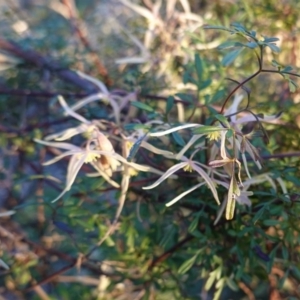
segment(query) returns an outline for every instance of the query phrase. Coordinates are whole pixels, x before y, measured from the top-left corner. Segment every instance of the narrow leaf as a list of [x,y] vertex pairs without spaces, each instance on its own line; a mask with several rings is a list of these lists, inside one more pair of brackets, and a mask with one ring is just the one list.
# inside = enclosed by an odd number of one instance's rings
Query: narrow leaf
[[297,90],[298,86],[294,81],[290,79],[289,82],[289,88],[292,93],[293,93]]
[[283,67],[285,68],[280,71],[282,72],[289,72],[293,70],[293,67],[289,66],[285,66],[287,67]]
[[263,260],[267,262],[270,261],[270,258],[266,253],[265,254],[257,244],[253,249],[257,256],[261,258]]
[[150,112],[155,112],[153,108],[146,104],[141,102],[136,101],[132,101],[131,104],[132,105],[140,109]]
[[232,33],[233,32],[232,30],[228,28],[223,26],[211,25],[204,25],[203,28],[206,29],[211,29],[224,30]]
[[268,220],[264,220],[263,223],[265,226],[275,226],[281,223],[281,222],[280,220],[270,219],[266,219]]
[[219,45],[217,48],[220,50],[231,48],[236,46],[236,42],[232,41],[228,41],[226,42],[225,42]]
[[267,45],[273,52],[278,53],[280,52],[280,49],[276,44],[272,43],[266,43],[266,47]]
[[222,60],[222,65],[227,66],[231,64],[240,54],[243,50],[245,48],[240,48],[242,49],[237,49],[232,51],[225,55],[223,59]]
[[264,42],[269,43],[279,41],[279,38],[275,37],[264,37]]
[[198,254],[197,254],[191,258],[187,260],[179,267],[178,272],[180,274],[184,274],[190,269],[191,269],[195,262],[197,258]]
[[139,124],[129,123],[131,124],[128,124],[124,125],[124,129],[127,130],[136,130],[141,129],[150,130],[151,127],[149,125]]
[[168,114],[170,112],[174,105],[174,98],[173,96],[169,96],[167,99],[166,110],[166,114]]
[[212,286],[215,281],[215,273],[214,271],[210,273],[209,277],[206,282],[204,288],[207,292],[208,291],[210,290]]
[[131,146],[130,152],[127,158],[127,161],[131,162],[135,156],[139,149],[142,142],[145,138],[147,136],[147,132],[146,134],[139,138],[132,147]]
[[212,81],[211,79],[207,79],[207,80],[200,82],[198,85],[199,90],[202,90],[206,88],[211,85]]
[[244,45],[247,47],[253,49],[259,46],[258,45],[257,43],[252,41],[253,42],[249,42]]
[[199,55],[200,54],[195,54],[195,67],[198,79],[198,82],[200,82],[202,77],[203,71],[203,66],[202,61]]
[[226,117],[225,116],[220,114],[216,114],[214,117],[220,121],[220,122],[228,127],[230,127],[230,125]]
[[176,132],[172,132],[172,135],[177,144],[183,147],[185,146],[185,142],[181,136]]

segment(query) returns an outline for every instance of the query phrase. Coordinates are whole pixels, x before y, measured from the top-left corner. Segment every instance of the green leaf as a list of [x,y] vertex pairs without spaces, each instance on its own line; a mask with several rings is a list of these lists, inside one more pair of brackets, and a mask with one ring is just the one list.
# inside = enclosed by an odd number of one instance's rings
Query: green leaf
[[259,46],[258,45],[256,42],[252,41],[245,44],[245,46],[249,48],[253,49]]
[[239,31],[237,32],[245,33],[246,31],[245,27],[241,24],[236,22],[232,22],[234,23],[231,23],[231,26],[235,28],[235,30]]
[[231,64],[240,54],[243,50],[245,48],[240,48],[242,49],[237,49],[232,51],[225,55],[223,59],[222,60],[222,65],[227,66]]
[[282,72],[289,72],[293,70],[293,67],[289,66],[285,66],[281,71]]
[[263,216],[265,209],[265,205],[260,209],[258,210],[253,218],[253,224],[254,224]]
[[213,300],[219,300],[220,299],[223,288],[223,286],[221,287],[214,293]]
[[265,45],[269,47],[273,52],[278,53],[280,52],[280,49],[276,44],[272,43],[266,43]]
[[287,269],[287,270],[282,278],[280,278],[279,283],[279,289],[283,289],[281,288],[283,287],[285,282],[289,275],[290,271],[290,269]]
[[141,102],[136,101],[132,101],[131,104],[131,105],[143,110],[150,112],[155,112],[153,108],[146,104]]
[[285,246],[283,246],[282,249],[282,255],[283,259],[287,261],[289,258],[289,251],[287,247]]
[[[212,97],[209,102],[210,103],[214,103],[224,97],[224,90],[218,90]],[[206,104],[208,104],[207,102]]]
[[297,83],[290,79],[289,80],[289,88],[292,93],[294,93],[298,88],[298,87]]
[[180,99],[191,103],[191,104],[193,103],[193,99],[191,95],[183,93],[177,93],[174,95],[180,98]]
[[185,142],[181,136],[176,132],[172,132],[172,135],[177,144],[183,147],[185,146]]
[[214,108],[215,107],[209,106],[207,107],[210,113],[210,114],[214,115],[218,114],[218,111]]
[[206,79],[208,80],[203,81],[200,83],[198,85],[199,90],[202,90],[206,88],[211,85],[212,81],[211,79]]
[[168,114],[170,112],[174,105],[175,100],[173,96],[169,96],[167,99],[166,110],[166,114]]
[[127,158],[127,161],[131,162],[135,156],[139,149],[142,142],[145,138],[147,136],[147,132],[146,134],[138,139],[132,147],[131,146],[130,152]]
[[234,291],[238,291],[239,289],[239,287],[238,286],[232,278],[226,278],[226,283],[230,289]]
[[124,125],[124,129],[127,130],[133,130],[144,129],[145,131],[149,131],[151,128],[151,126],[142,124],[135,124],[132,123]]
[[191,269],[195,262],[198,256],[198,253],[191,258],[187,260],[180,266],[178,270],[178,274],[184,274],[190,269]]
[[292,272],[295,277],[299,280],[300,280],[300,269],[296,266],[295,265],[290,268],[292,268]]
[[272,65],[273,66],[279,69],[283,67],[282,65],[277,62],[277,61],[273,59],[271,63]]
[[226,138],[228,138],[228,139],[232,137],[234,132],[234,130],[230,129],[228,130],[227,130],[226,134]]
[[218,120],[223,124],[227,126],[228,127],[230,127],[230,125],[227,119],[224,115],[218,114],[217,113],[214,117]]
[[204,288],[207,291],[209,291],[211,288],[215,280],[215,275],[216,275],[215,271],[212,271],[209,276],[209,277],[206,282]]
[[203,66],[202,61],[199,55],[200,54],[195,54],[195,58],[194,56],[195,62],[195,67],[198,79],[198,82],[200,82],[203,74]]
[[219,45],[217,48],[220,50],[231,48],[236,46],[236,42],[232,41],[228,41],[226,42],[225,42]]
[[224,30],[229,32],[233,32],[232,30],[228,28],[223,26],[213,25],[205,25],[204,24],[203,29],[211,29]]
[[177,237],[178,232],[176,227],[173,226],[169,229],[171,230],[166,230],[166,233],[165,231],[164,235],[159,243],[160,246],[164,248],[168,247],[168,245],[171,245],[176,239],[176,235]]
[[281,223],[281,222],[280,220],[266,219],[268,220],[264,220],[263,223],[265,226],[275,226]]
[[185,72],[183,76],[183,82],[184,84],[191,83],[197,85],[198,85],[198,83],[192,76],[189,72]]
[[267,37],[263,36],[264,38],[264,42],[266,43],[270,43],[274,42],[279,41],[279,38],[275,37]]

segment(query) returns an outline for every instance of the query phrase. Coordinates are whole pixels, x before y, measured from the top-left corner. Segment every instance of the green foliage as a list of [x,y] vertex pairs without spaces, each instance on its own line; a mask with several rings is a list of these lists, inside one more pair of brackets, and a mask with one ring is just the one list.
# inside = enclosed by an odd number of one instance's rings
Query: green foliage
[[[10,297],[22,294],[23,298],[41,299],[46,292],[48,299],[200,299],[244,299],[252,293],[258,299],[268,299],[270,291],[278,291],[284,298],[299,299],[300,264],[298,256],[299,240],[300,188],[299,136],[298,58],[291,54],[299,45],[297,39],[299,2],[293,1],[284,4],[274,1],[255,1],[250,5],[245,1],[224,4],[220,1],[201,3],[189,0],[190,12],[178,2],[177,6],[156,5],[152,10],[140,1],[121,1],[123,16],[98,16],[98,10],[111,11],[109,1],[99,4],[95,1],[78,3],[80,22],[85,22],[95,48],[84,43],[76,30],[71,34],[68,28],[77,25],[58,10],[42,5],[23,10],[31,30],[17,33],[16,17],[13,6],[2,21],[3,35],[14,39],[22,49],[34,49],[44,56],[50,55],[59,61],[58,68],[52,70],[25,57],[10,61],[9,67],[3,66],[2,76],[5,83],[1,95],[0,107],[1,183],[4,188],[0,200],[4,212],[14,210],[14,215],[0,215],[1,292]],[[100,96],[95,100],[87,101],[93,94],[59,76],[69,69],[79,69],[93,78],[79,77],[98,87]],[[105,165],[106,158],[114,158],[120,163],[115,169]],[[99,62],[103,62],[109,75],[100,72]],[[52,158],[61,159],[54,164],[41,164]],[[63,94],[65,103],[56,100],[57,94]],[[57,202],[50,202],[63,192]],[[107,27],[111,23],[114,19],[115,28]],[[74,133],[68,141],[65,135]],[[34,140],[44,144],[40,147]]]

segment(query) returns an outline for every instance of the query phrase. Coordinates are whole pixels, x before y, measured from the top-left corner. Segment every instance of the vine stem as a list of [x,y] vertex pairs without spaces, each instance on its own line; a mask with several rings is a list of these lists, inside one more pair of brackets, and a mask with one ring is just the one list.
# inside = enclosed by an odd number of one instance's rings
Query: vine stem
[[241,87],[246,83],[254,78],[259,74],[260,74],[262,70],[263,60],[263,49],[261,45],[260,48],[260,55],[258,55],[255,51],[258,61],[259,65],[259,69],[253,74],[249,77],[247,78],[236,86],[230,93],[225,100],[221,109],[220,113],[221,115],[224,111],[226,105],[229,100],[234,93]]

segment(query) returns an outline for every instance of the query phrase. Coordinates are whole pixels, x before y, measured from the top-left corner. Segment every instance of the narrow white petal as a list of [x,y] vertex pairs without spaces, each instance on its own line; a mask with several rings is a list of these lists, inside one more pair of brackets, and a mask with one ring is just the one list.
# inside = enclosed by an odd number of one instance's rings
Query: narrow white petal
[[197,127],[202,126],[199,124],[186,124],[178,126],[177,126],[164,131],[157,132],[153,133],[148,133],[148,136],[156,137],[163,136],[170,133],[178,131],[184,129],[199,126]]
[[67,192],[68,192],[68,189],[65,188],[55,199],[51,201],[53,203],[57,201]]
[[220,145],[221,156],[223,159],[227,159],[226,148],[225,146],[226,136],[227,131],[222,131],[220,132],[221,136],[221,147]]
[[0,217],[3,217],[12,215],[16,213],[16,211],[12,210],[4,212],[0,212]]
[[69,143],[53,142],[49,142],[37,139],[34,139],[35,142],[48,146],[54,147],[67,150],[83,150],[79,147]]
[[120,188],[120,185],[109,177],[106,173],[101,170],[95,163],[91,163],[94,168],[99,172],[95,174],[87,174],[88,177],[91,177],[102,176],[108,183],[117,188]]
[[242,124],[250,122],[257,122],[257,118],[260,122],[272,123],[276,123],[275,120],[279,119],[280,116],[276,115],[266,116],[264,116],[264,118],[257,117],[256,119],[252,114],[250,115],[244,116],[236,120],[235,124]]
[[284,194],[287,194],[287,191],[286,186],[284,182],[281,177],[279,177],[275,179],[277,180],[277,181],[281,187],[282,190]]
[[[52,202],[53,203],[59,200],[64,194],[70,190],[81,167],[84,162],[85,157],[83,156],[82,158],[75,163],[71,163],[71,166],[69,163],[68,170],[67,178],[66,182],[66,186],[64,189]],[[69,173],[72,172],[74,173]]]
[[201,135],[198,134],[194,135],[193,135],[191,139],[189,141],[181,150],[176,156],[176,159],[180,159],[184,154],[197,140],[203,136],[205,135],[201,134]]
[[[232,105],[226,110],[225,117],[228,115],[229,115],[236,113],[238,111],[238,107],[240,103],[243,99],[243,95],[236,94],[233,101]],[[234,115],[230,117],[232,122],[234,122],[235,124],[236,119],[236,115]]]
[[61,154],[62,155],[57,156],[52,159],[48,161],[43,163],[44,166],[47,166],[51,164],[55,163],[63,158],[67,156],[74,155],[80,153],[77,151],[68,151]]
[[171,175],[180,169],[186,166],[187,164],[186,162],[182,162],[180,163],[175,165],[168,169],[156,182],[149,186],[145,187],[142,188],[146,190],[148,189],[151,189],[157,186],[163,181]]
[[227,196],[226,196],[222,203],[222,204],[219,210],[218,211],[217,216],[214,222],[214,225],[216,225],[219,221],[221,217],[222,216],[225,209],[227,202],[227,198],[228,200]]
[[71,116],[81,122],[86,124],[90,124],[90,121],[87,120],[83,117],[77,113],[72,110],[67,104],[63,97],[59,95],[58,98],[59,101],[64,110],[65,110],[66,114]]
[[107,94],[101,93],[98,93],[91,95],[80,100],[74,105],[72,106],[71,107],[72,110],[75,111],[88,104],[97,100],[102,99],[107,99]]
[[75,180],[76,177],[79,171],[84,163],[85,159],[86,159],[86,155],[82,155],[78,160],[78,156],[74,156],[70,159],[67,172],[66,181],[66,188],[70,189]]
[[141,146],[142,147],[156,154],[158,154],[162,155],[166,157],[174,157],[174,154],[172,152],[160,149],[156,147],[145,141],[142,141]]
[[95,84],[103,93],[108,94],[109,94],[109,92],[106,86],[99,80],[84,73],[80,71],[76,71],[77,74],[81,77],[88,80],[89,81]]
[[108,100],[114,112],[114,116],[116,120],[116,123],[119,124],[120,122],[120,111],[118,103],[114,100],[112,96],[109,96],[107,100]]
[[217,203],[220,205],[220,200],[219,202],[218,194],[213,181],[212,180],[206,173],[205,171],[198,166],[197,165],[195,162],[193,162],[192,167],[206,182],[210,188]]
[[205,184],[205,182],[202,182],[193,187],[182,193],[166,204],[167,208],[168,207],[172,205],[178,201],[186,195],[190,193],[201,186]]
[[242,154],[242,158],[246,173],[249,179],[251,179],[251,176],[249,172],[247,161],[245,154]]

